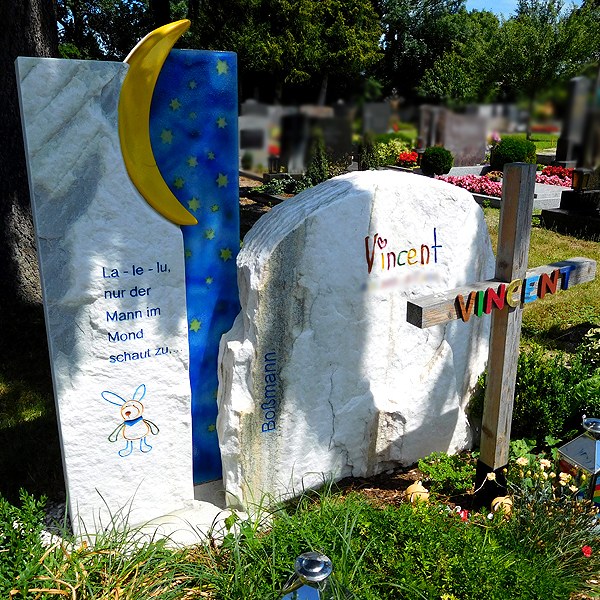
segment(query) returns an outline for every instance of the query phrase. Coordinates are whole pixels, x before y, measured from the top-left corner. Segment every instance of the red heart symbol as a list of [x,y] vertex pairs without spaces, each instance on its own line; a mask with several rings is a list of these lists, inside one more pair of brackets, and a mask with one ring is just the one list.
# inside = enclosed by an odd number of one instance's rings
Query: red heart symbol
[[387,244],[387,239],[378,238],[377,241],[377,243],[380,249],[384,249]]

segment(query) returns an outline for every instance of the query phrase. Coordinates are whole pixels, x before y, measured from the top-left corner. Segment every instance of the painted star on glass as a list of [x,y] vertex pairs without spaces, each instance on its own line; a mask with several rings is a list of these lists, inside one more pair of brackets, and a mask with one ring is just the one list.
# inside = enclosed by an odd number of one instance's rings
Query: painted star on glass
[[219,174],[216,181],[217,181],[218,187],[226,187],[228,184],[228,176],[224,174],[220,173]]
[[173,134],[171,130],[164,129],[161,133],[161,141],[166,144],[171,144],[173,140]]
[[178,189],[184,188],[183,187],[186,181],[181,177],[177,177],[174,181],[174,187],[176,187]]
[[215,233],[214,229],[208,229],[205,231],[205,235],[206,239],[210,240],[214,239],[215,235]]
[[223,117],[221,117],[217,119],[217,122],[218,128],[224,128],[227,126],[227,122],[225,118]]
[[189,329],[194,332],[198,332],[203,324],[197,319],[193,319],[190,324],[190,325]]
[[191,89],[195,89],[197,86],[197,84],[195,80],[191,80],[190,82],[189,80],[188,87]]
[[231,259],[232,257],[232,253],[230,249],[229,248],[225,248],[220,250],[220,258],[225,262]]
[[205,280],[205,281],[207,285],[211,285],[213,282],[213,278],[211,277],[207,277]]
[[228,73],[229,69],[227,62],[223,60],[219,59],[217,61],[216,68],[219,75],[224,75]]
[[212,424],[208,426],[207,429],[208,432],[214,432],[216,430],[216,426],[213,424]]
[[187,160],[187,162],[188,166],[193,168],[199,165],[196,157],[194,156],[190,156]]
[[197,114],[194,112],[190,112],[188,116],[190,118],[188,119],[195,120],[197,118]]
[[217,204],[215,204],[211,206],[211,211],[214,212],[218,212],[219,210],[219,205]]
[[199,201],[196,197],[192,197],[192,199],[188,202],[188,206],[191,210],[195,212],[199,209],[201,205]]
[[169,105],[172,110],[175,111],[180,109],[181,108],[181,104],[177,98],[173,98],[175,99],[172,99]]
[[185,252],[185,258],[191,258],[192,256],[192,251],[188,249],[186,249]]
[[210,151],[207,154],[207,158],[210,160],[215,160],[215,156],[214,152]]

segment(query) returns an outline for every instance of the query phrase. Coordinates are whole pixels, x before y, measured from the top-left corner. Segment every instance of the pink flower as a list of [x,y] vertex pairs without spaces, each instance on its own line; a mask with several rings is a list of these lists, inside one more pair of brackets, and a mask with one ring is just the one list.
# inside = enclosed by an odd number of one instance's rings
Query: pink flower
[[438,178],[465,189],[473,193],[478,193],[497,197],[501,197],[502,191],[502,183],[490,180],[490,178],[473,175],[467,175],[465,176],[440,176]]
[[592,548],[588,545],[584,545],[581,550],[585,557],[590,557],[592,553]]
[[547,175],[543,174],[536,174],[536,183],[540,183],[565,187],[571,187],[571,178],[569,177],[562,178],[557,175]]

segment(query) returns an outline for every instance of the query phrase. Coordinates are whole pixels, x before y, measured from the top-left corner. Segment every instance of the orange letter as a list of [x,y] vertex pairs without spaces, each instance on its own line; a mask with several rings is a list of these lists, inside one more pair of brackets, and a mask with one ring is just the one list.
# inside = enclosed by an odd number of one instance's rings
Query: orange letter
[[461,319],[465,322],[468,322],[471,313],[472,313],[476,295],[476,291],[470,291],[468,298],[468,302],[465,308],[464,298],[461,294],[457,295],[456,300],[458,306]]

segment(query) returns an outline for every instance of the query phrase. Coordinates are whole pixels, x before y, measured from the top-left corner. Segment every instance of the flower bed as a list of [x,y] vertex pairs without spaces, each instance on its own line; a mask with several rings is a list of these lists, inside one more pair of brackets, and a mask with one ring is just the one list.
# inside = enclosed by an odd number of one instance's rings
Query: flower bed
[[396,161],[396,165],[402,167],[407,168],[411,168],[417,166],[418,160],[418,156],[417,152],[413,151],[409,152],[401,152],[398,156]]
[[396,161],[396,166],[400,167],[404,167],[408,169],[416,167],[419,160],[419,156],[416,152],[412,151],[413,152],[400,152]]
[[531,133],[537,133],[554,134],[560,132],[560,128],[556,125],[550,124],[539,124],[531,126]]
[[438,176],[437,178],[467,190],[471,192],[500,198],[502,193],[502,182],[492,180],[485,176],[468,175],[464,176],[447,176]]
[[[458,176],[450,176],[448,175],[436,177],[445,181],[474,193],[500,198],[502,194],[502,180],[496,171],[483,176],[472,175]],[[543,169],[541,173],[536,173],[536,183],[566,187],[571,187],[572,179],[572,169],[568,169],[561,167],[548,166]]]

